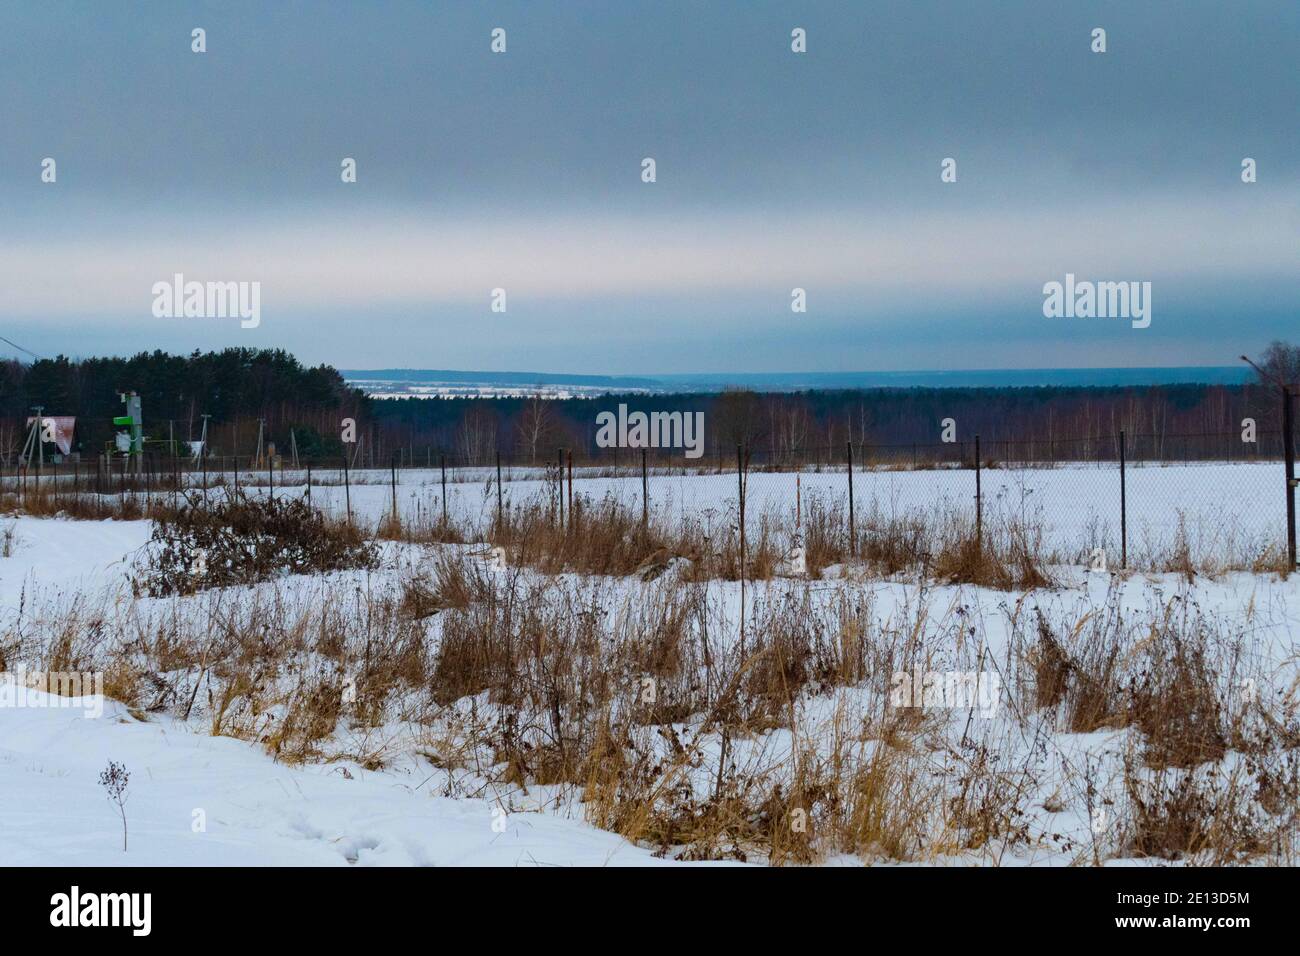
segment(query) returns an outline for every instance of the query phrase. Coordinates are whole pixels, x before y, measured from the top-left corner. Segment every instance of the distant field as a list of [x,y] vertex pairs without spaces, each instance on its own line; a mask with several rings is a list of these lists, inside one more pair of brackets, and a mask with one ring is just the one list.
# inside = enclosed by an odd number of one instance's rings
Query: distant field
[[[1129,555],[1161,556],[1177,545],[1181,532],[1193,557],[1243,556],[1283,541],[1286,505],[1280,464],[1274,463],[1129,466],[1126,476]],[[1047,550],[1073,556],[1099,547],[1117,555],[1120,547],[1120,477],[1116,466],[1078,465],[1049,468],[986,469],[982,473],[983,518],[988,523],[1014,518],[1041,528]],[[911,513],[975,514],[975,476],[972,470],[941,469],[917,471],[864,471],[853,474],[856,524],[864,528],[871,517],[896,517]],[[797,500],[804,514],[812,502],[848,510],[848,478],[840,472],[750,473],[746,497],[747,525],[753,531],[766,519],[779,517],[793,523]],[[649,513],[657,521],[735,522],[739,498],[736,475],[649,475]],[[498,507],[494,468],[449,471],[446,496],[447,514],[454,521],[485,530]],[[438,469],[398,470],[397,506],[405,521],[441,514],[443,490]],[[391,472],[379,469],[352,471],[350,497],[353,516],[376,522],[392,509]],[[572,494],[594,502],[609,496],[639,511],[643,497],[639,470],[617,478],[575,468]],[[514,468],[503,473],[502,499],[508,507],[545,500],[550,492],[538,469]],[[339,516],[347,510],[342,471],[313,471],[312,503]],[[306,472],[277,474],[277,493],[306,493]],[[266,494],[265,484],[251,489]]]

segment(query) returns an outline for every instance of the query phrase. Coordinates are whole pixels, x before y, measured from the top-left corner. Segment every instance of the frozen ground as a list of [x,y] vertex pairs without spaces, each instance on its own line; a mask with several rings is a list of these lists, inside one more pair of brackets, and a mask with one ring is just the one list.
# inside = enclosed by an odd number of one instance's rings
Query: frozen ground
[[[165,715],[133,715],[110,701],[100,719],[88,719],[67,700],[34,695],[22,706],[0,706],[0,864],[615,865],[661,864],[668,861],[582,821],[579,807],[538,787],[529,795],[442,796],[437,772],[413,747],[398,743],[384,769],[370,772],[349,759],[292,768],[276,762],[254,743],[210,735],[201,719],[187,725]],[[75,595],[97,595],[118,608],[130,603],[127,575],[149,533],[149,523],[10,518],[9,555],[0,558],[0,610],[6,626]],[[1005,657],[1011,618],[1034,605],[1085,615],[1105,606],[1111,577],[1061,567],[1065,587],[1029,597],[964,587],[924,587],[893,581],[866,582],[874,619],[887,625],[927,608],[924,627],[935,635],[949,633],[956,618],[973,621],[971,646],[952,645],[948,666],[967,666],[976,652]],[[1230,625],[1244,627],[1275,685],[1294,688],[1300,627],[1300,577],[1233,574],[1189,586],[1174,575],[1134,576],[1123,587],[1119,602],[1136,614],[1186,601]],[[1002,711],[983,726],[989,740],[1000,740],[1005,760],[1041,764],[1032,825],[1065,836],[1065,847],[1040,845],[1000,855],[993,848],[952,856],[950,862],[1062,865],[1071,862],[1088,838],[1090,821],[1077,805],[1056,806],[1064,766],[1098,762],[1100,786],[1112,788],[1126,731],[1029,736]],[[95,780],[109,759],[125,763],[132,774],[128,807],[130,849],[122,853],[120,822]],[[864,707],[862,691],[845,687],[799,704],[809,726],[831,724],[845,708]],[[759,755],[779,762],[792,751],[788,733],[779,731],[737,745],[740,758]],[[381,577],[397,575],[399,566],[429,559],[423,549],[391,545]],[[750,586],[749,607],[779,600],[794,584],[781,580]],[[735,619],[740,600],[735,584],[716,584],[711,598],[725,618]],[[364,485],[353,490],[354,502],[379,509],[388,488]],[[814,585],[813,601],[834,601],[844,581],[833,576]],[[321,580],[304,578],[278,582],[310,602]],[[618,582],[624,599],[645,598],[639,582]],[[952,486],[966,475],[934,473],[934,487]],[[400,488],[402,495],[431,494],[429,484]],[[704,738],[701,751],[716,757],[717,741]],[[968,716],[952,715],[954,734]]]
[[[13,675],[0,673],[0,865],[476,865],[539,866],[656,864],[663,861],[615,836],[560,815],[529,812],[495,813],[491,799],[449,799],[430,793],[428,768],[414,758],[373,773],[346,761],[294,769],[275,762],[258,747],[159,716],[140,721],[115,702],[105,702],[100,718],[85,717],[93,702],[25,690],[17,707]],[[149,535],[149,522],[98,522],[10,518],[12,556],[0,558],[0,611],[11,624],[23,603],[28,611],[64,597],[105,591],[124,600],[127,568]],[[128,804],[128,852],[121,852],[122,827],[96,780],[109,759],[125,764],[131,774]]]
[[[614,835],[554,814],[516,812],[495,818],[491,801],[434,796],[420,786],[428,771],[414,762],[373,774],[348,761],[295,769],[276,763],[254,746],[232,738],[208,736],[167,719],[138,720],[110,701],[100,719],[85,718],[73,699],[37,694],[27,707],[0,707],[0,865],[176,866],[181,865],[569,866],[648,865],[664,862]],[[128,850],[122,851],[122,824],[96,781],[109,758],[125,765],[131,774],[127,806]]]
[[[1194,559],[1227,554],[1243,562],[1281,543],[1286,518],[1282,466],[1277,463],[1202,463],[1198,464],[1129,466],[1126,477],[1128,547],[1136,562],[1144,557],[1165,558],[1178,546],[1181,533]],[[995,468],[982,471],[984,520],[991,526],[1007,518],[1041,527],[1046,550],[1074,557],[1102,547],[1115,556],[1120,550],[1120,479],[1117,466],[1080,464],[1045,468]],[[868,527],[871,519],[917,514],[959,514],[974,518],[975,472],[947,469],[854,472],[854,510],[859,527]],[[342,487],[342,472],[313,473],[312,503],[334,514],[344,515],[349,503],[354,516],[374,522],[392,511],[394,496],[404,520],[437,519],[443,510],[443,488],[439,469],[398,469],[395,496],[388,470],[352,471],[350,492]],[[735,522],[739,489],[735,473],[673,475],[662,470],[648,475],[649,500],[652,516],[670,525],[688,518],[716,526]],[[752,532],[773,515],[792,523],[797,500],[805,510],[814,501],[848,510],[848,477],[841,470],[749,474],[746,498],[747,522]],[[498,505],[494,469],[463,469],[449,473],[445,504],[451,520],[479,529],[488,527]],[[639,512],[642,505],[642,479],[638,468],[613,478],[576,469],[573,482],[573,495],[596,502],[608,496]],[[503,499],[508,506],[548,500],[548,488],[536,469],[516,468],[504,472]],[[305,494],[305,472],[276,474],[276,493]],[[267,494],[266,475],[259,475],[253,489]]]

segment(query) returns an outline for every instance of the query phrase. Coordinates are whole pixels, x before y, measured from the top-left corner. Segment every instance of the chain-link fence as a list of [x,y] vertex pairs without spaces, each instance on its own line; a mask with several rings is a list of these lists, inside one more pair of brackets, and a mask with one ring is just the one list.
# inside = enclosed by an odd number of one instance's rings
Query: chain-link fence
[[801,448],[798,453],[740,447],[690,459],[679,449],[612,448],[577,458],[566,448],[545,455],[491,455],[469,460],[430,449],[424,455],[402,454],[383,467],[356,467],[345,458],[304,461],[218,457],[176,459],[159,456],[39,464],[0,475],[0,494],[61,502],[117,496],[141,504],[175,502],[185,493],[213,494],[237,490],[256,495],[301,495],[332,516],[376,524],[395,517],[409,527],[454,527],[463,540],[488,540],[504,520],[529,509],[560,529],[576,529],[583,517],[601,509],[674,535],[687,528],[703,543],[743,531],[749,544],[782,556],[816,547],[829,556],[851,559],[899,533],[928,534],[936,541],[1022,535],[1046,561],[1164,569],[1206,565],[1229,567],[1279,566],[1287,550],[1287,486],[1280,433],[1260,432],[1252,443],[1235,434],[1097,436],[1026,441],[1002,440]]

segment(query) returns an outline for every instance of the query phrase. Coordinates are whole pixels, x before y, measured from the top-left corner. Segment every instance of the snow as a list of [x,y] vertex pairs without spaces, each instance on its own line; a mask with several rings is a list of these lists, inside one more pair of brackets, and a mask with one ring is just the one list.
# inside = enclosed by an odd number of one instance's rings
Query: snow
[[[115,701],[105,700],[99,719],[85,717],[93,702],[24,689],[18,707],[14,673],[0,673],[0,865],[256,865],[573,866],[654,865],[666,862],[614,835],[559,814],[522,811],[517,797],[453,799],[428,792],[429,764],[412,754],[405,761],[373,773],[348,760],[296,768],[277,763],[255,745],[231,738],[209,736],[202,727],[155,715],[141,721]],[[0,558],[0,613],[10,620],[20,609],[74,594],[124,596],[131,562],[150,534],[149,521],[82,521],[11,517],[13,554]],[[131,774],[127,807],[128,851],[122,852],[120,820],[96,780],[110,759],[124,764]],[[194,832],[195,810],[206,815],[206,831]]]
[[29,600],[37,593],[53,594],[61,591],[95,593],[105,588],[118,589],[126,579],[129,564],[135,554],[149,539],[152,526],[150,521],[78,521],[17,516],[0,519],[0,532],[11,531],[10,556],[0,556],[0,609],[15,608],[24,597]]
[[[212,736],[205,721],[130,712],[114,701],[104,701],[103,716],[89,719],[70,700],[30,691],[26,706],[5,706],[0,686],[0,865],[660,865],[672,862],[583,821],[581,808],[543,788],[502,793],[484,782],[473,795],[444,796],[439,772],[397,725],[380,728],[400,740],[382,769],[370,770],[345,757],[299,766],[278,762],[255,742]],[[832,567],[811,589],[811,601],[835,602],[845,587],[859,588],[874,623],[906,627],[914,620],[929,639],[948,642],[936,667],[968,668],[983,650],[997,661],[1007,656],[1015,617],[1041,607],[1077,621],[1115,601],[1134,616],[1191,604],[1250,636],[1252,651],[1277,687],[1294,687],[1300,663],[1300,578],[1238,572],[1189,584],[1174,574],[1135,575],[1117,587],[1113,577],[1072,566],[1052,569],[1063,587],[1026,595],[904,581],[856,580],[853,568]],[[0,519],[10,553],[0,557],[0,614],[7,624],[78,595],[124,607],[131,564],[150,536],[148,521],[86,521],[10,517]],[[1197,521],[1243,534],[1274,535],[1282,508],[1275,466],[1207,465],[1185,468],[1137,468],[1129,472],[1130,528],[1169,531],[1169,500],[1180,502]],[[1041,774],[1032,824],[1085,845],[1091,822],[1073,800],[1063,810],[1047,809],[1063,779],[1060,767],[1097,761],[1099,788],[1112,787],[1127,731],[1071,735],[1016,722],[1004,711],[978,723],[981,736],[997,743],[1007,765],[1037,761]],[[1085,535],[1092,509],[1110,508],[1115,475],[1097,468],[985,472],[986,509],[1003,500],[1049,502],[1053,533]],[[855,500],[894,506],[968,500],[969,471],[856,474]],[[652,500],[678,517],[734,505],[734,476],[657,476],[652,479]],[[863,686],[807,698],[798,704],[809,730],[878,705]],[[131,775],[127,809],[129,849],[122,852],[120,820],[96,780],[109,759],[125,764]],[[398,504],[409,509],[441,508],[438,471],[401,471]],[[354,473],[353,508],[377,518],[392,500],[386,473]],[[1065,865],[1074,855],[1041,847],[1004,855],[990,847],[945,861]],[[793,747],[788,731],[733,742],[733,758],[785,762]],[[476,480],[450,483],[450,505],[463,515],[490,513],[496,496]],[[632,479],[585,476],[575,482],[577,493],[614,493],[639,502],[640,475]],[[808,584],[779,579],[749,584],[747,614]],[[737,584],[712,582],[709,594],[720,620],[735,625],[741,610]],[[336,579],[292,578],[272,584],[310,602],[318,588],[360,583],[361,575]],[[752,500],[787,501],[793,475],[753,475]],[[427,560],[430,552],[415,546],[387,545],[382,580],[395,581],[401,564]],[[801,494],[838,494],[846,481],[843,472],[800,475]],[[656,584],[622,579],[610,604],[652,600]],[[699,736],[704,762],[692,786],[707,791],[718,739]],[[519,472],[505,490],[515,499],[544,490],[540,479]],[[312,500],[342,512],[343,487],[315,485]],[[685,740],[701,729],[690,723],[673,727]],[[965,712],[950,717],[961,735]]]
[[[1268,547],[1280,548],[1285,517],[1282,465],[1240,462],[1178,465],[1131,465],[1125,470],[1129,556],[1165,559],[1178,547],[1180,531],[1194,559],[1223,554],[1247,561]],[[1076,464],[1042,468],[1002,467],[982,471],[983,517],[988,528],[1002,519],[1023,519],[1042,526],[1046,549],[1074,557],[1101,547],[1114,557],[1120,552],[1120,479],[1117,465]],[[313,471],[312,504],[338,517],[350,508],[354,518],[373,523],[392,511],[394,498],[404,520],[437,520],[443,509],[442,475],[437,468],[397,469],[395,496],[390,470],[353,470],[350,491],[344,491],[342,471]],[[854,508],[858,527],[866,527],[873,513],[881,518],[921,515],[957,514],[973,521],[975,481],[973,470],[943,468],[913,471],[854,469]],[[734,522],[739,487],[734,471],[715,474],[652,469],[648,477],[650,513],[669,525],[690,518],[716,524]],[[775,515],[791,522],[798,499],[806,510],[812,500],[848,511],[848,478],[843,468],[798,473],[786,472],[750,472],[746,492],[747,526],[753,531]],[[446,506],[450,519],[480,529],[488,528],[497,507],[494,468],[463,468],[448,471]],[[643,506],[641,469],[624,465],[616,477],[594,469],[574,469],[573,494],[597,503],[608,496],[637,511]],[[503,468],[503,497],[507,507],[550,499],[540,468]],[[306,494],[306,473],[289,471],[275,476],[276,494]],[[267,475],[258,474],[252,487],[245,472],[240,484],[252,493],[268,494]]]
[[[36,706],[0,709],[0,865],[173,866],[177,865],[550,866],[652,865],[664,862],[614,835],[553,814],[522,812],[494,816],[495,804],[487,799],[452,799],[430,794],[420,785],[428,770],[415,764],[375,773],[345,762],[297,769],[277,764],[255,747],[231,738],[206,736],[166,719],[136,720],[118,703],[107,701],[102,719],[88,719],[72,705],[35,692]],[[127,804],[128,848],[123,853],[121,821],[96,780],[109,759],[124,764],[131,774]]]

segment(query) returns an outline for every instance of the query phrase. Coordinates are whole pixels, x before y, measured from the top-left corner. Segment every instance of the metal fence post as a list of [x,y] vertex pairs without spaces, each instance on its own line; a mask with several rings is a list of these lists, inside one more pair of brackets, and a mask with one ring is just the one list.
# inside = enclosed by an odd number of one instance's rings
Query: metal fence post
[[853,469],[853,444],[851,440],[847,442],[847,464],[848,486],[849,521],[850,553],[853,557],[857,555],[856,540],[854,496]]
[[643,530],[648,528],[648,478],[647,449],[642,446],[641,464],[643,491]]
[[977,551],[982,551],[982,502],[980,437],[977,433],[974,438],[974,446],[976,489],[976,541]]
[[440,455],[441,484],[442,490],[442,501],[443,523],[445,527],[448,520],[447,501],[446,470],[445,455]]
[[745,472],[743,448],[738,443],[737,450],[738,496],[739,520],[739,554],[740,606],[739,630],[740,636],[740,655],[743,662],[745,650],[745,533]]
[[350,525],[352,517],[350,502],[350,487],[349,464],[348,457],[345,449],[343,460],[343,469],[345,492],[345,504],[347,520]]
[[501,528],[503,517],[502,469],[500,452],[496,451],[496,458],[497,498],[498,496],[497,521],[498,529]]
[[390,459],[391,485],[392,513],[394,523],[398,523],[397,480],[396,474],[397,468],[397,457],[395,453]]
[[557,449],[556,475],[557,479],[556,491],[558,502],[559,529],[563,532],[565,527],[565,498],[564,475],[564,449]]
[[1121,505],[1121,569],[1127,569],[1127,535],[1126,512],[1126,434],[1122,429],[1119,434],[1120,489]]
[[1296,568],[1297,560],[1296,493],[1298,483],[1295,473],[1295,447],[1292,404],[1294,396],[1285,384],[1282,388],[1283,404],[1283,412],[1282,416],[1284,461],[1286,470],[1286,493],[1288,573]]

